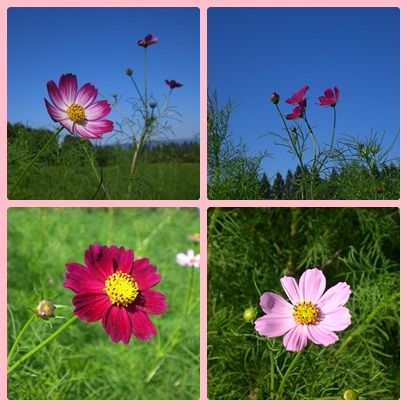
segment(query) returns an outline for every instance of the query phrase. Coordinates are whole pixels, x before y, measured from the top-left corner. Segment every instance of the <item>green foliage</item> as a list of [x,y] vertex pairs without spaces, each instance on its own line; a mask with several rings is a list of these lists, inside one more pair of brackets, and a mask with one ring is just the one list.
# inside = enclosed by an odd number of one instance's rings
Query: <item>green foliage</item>
[[[208,394],[210,399],[341,399],[345,390],[351,389],[357,392],[360,399],[398,399],[399,392],[399,210],[393,208],[217,208],[209,210],[208,219]],[[258,336],[251,323],[244,323],[243,312],[250,306],[257,307],[259,317],[263,314],[258,304],[260,295],[267,291],[275,291],[285,296],[279,280],[284,274],[298,279],[302,272],[315,266],[323,270],[327,278],[327,288],[345,280],[353,290],[348,304],[352,317],[352,326],[338,334],[340,340],[327,348],[311,344],[304,350],[281,390],[282,380],[295,356],[284,349],[281,338],[271,339]]]
[[[133,153],[130,148],[124,148],[118,145],[101,146],[79,138],[67,135],[59,146],[56,139],[40,158],[35,163],[16,188],[13,188],[19,177],[36,154],[54,133],[44,129],[34,129],[18,124],[12,125],[8,124],[8,190],[10,199],[102,199],[106,197],[89,163],[88,154],[95,161],[97,170],[109,194],[111,199],[125,199],[129,178],[129,172]],[[147,148],[133,181],[134,185],[131,199],[199,199],[199,144],[186,142],[181,144],[172,143],[166,144],[157,143]]]
[[223,106],[220,106],[215,92],[208,99],[207,125],[208,133],[208,195],[209,199],[267,199],[269,194],[269,186],[265,186],[263,175],[261,171],[261,163],[265,155],[263,153],[256,156],[249,157],[246,145],[242,142],[236,142],[230,133],[229,128],[229,122],[233,107],[230,101],[226,102]]
[[140,342],[133,336],[129,345],[114,344],[104,331],[100,322],[92,323],[77,321],[63,334],[40,351],[8,377],[8,399],[197,399],[199,394],[199,272],[195,269],[183,269],[175,263],[175,255],[189,247],[188,236],[199,230],[199,217],[196,209],[167,208],[163,209],[137,208],[67,208],[63,209],[45,208],[11,208],[8,214],[8,345],[9,349],[18,333],[32,314],[33,309],[40,300],[46,298],[67,307],[57,309],[56,314],[64,319],[35,320],[22,338],[15,361],[52,333],[72,315],[72,292],[62,286],[66,262],[83,262],[83,253],[89,244],[95,243],[123,245],[135,250],[136,256],[147,256],[156,267],[163,278],[157,289],[166,295],[169,307],[165,314],[152,318],[159,334],[149,342]]

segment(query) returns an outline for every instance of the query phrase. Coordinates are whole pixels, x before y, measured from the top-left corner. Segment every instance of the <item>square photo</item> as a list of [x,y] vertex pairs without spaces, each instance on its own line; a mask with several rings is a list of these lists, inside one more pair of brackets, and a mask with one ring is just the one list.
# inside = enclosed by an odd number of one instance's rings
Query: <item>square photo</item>
[[207,338],[208,398],[225,400],[394,400],[400,397],[400,259],[399,208],[210,208],[208,215],[208,287]]
[[[199,199],[199,39],[199,8],[36,8],[9,8],[7,12],[7,43],[8,73],[7,82],[8,199],[105,199],[112,200],[135,199]],[[62,29],[61,21],[70,22],[71,28]]]
[[208,109],[207,121],[208,141],[208,199],[283,200],[308,200],[363,199],[388,200],[399,199],[400,183],[400,12],[398,8],[301,8],[209,8],[208,13]]
[[199,399],[200,326],[199,311],[199,211],[195,208],[10,208],[8,212],[7,333],[8,340],[7,373],[8,377],[7,394],[10,400],[146,400]]

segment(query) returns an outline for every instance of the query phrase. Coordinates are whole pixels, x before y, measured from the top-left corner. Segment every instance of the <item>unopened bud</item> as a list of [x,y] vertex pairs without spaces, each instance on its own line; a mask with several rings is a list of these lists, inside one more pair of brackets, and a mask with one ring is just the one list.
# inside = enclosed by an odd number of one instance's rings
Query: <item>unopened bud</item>
[[270,98],[270,100],[272,103],[277,105],[278,104],[280,99],[280,95],[275,92],[273,92]]
[[257,314],[257,310],[253,307],[250,307],[246,309],[243,314],[243,319],[247,322],[253,322],[256,318]]
[[50,301],[48,300],[41,300],[37,307],[37,315],[43,319],[47,319],[54,316],[55,305]]
[[126,71],[126,75],[128,76],[132,76],[133,74],[133,70],[131,68],[127,68]]
[[343,395],[343,399],[346,400],[356,400],[358,399],[358,395],[355,391],[351,389],[348,389],[344,391]]
[[157,106],[157,103],[155,101],[151,101],[149,104],[150,108],[153,109]]

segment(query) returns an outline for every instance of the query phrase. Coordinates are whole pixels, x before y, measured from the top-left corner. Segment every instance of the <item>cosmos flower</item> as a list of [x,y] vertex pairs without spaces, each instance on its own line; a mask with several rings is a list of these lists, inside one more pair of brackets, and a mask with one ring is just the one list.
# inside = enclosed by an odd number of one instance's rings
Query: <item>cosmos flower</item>
[[176,255],[176,261],[179,265],[183,266],[199,268],[200,264],[200,254],[194,255],[194,251],[192,249],[188,249],[187,253],[180,253]]
[[184,85],[176,81],[171,79],[171,80],[166,79],[165,82],[171,89],[179,88],[183,86]]
[[304,114],[306,106],[306,99],[305,99],[301,101],[300,104],[295,107],[291,113],[286,115],[286,119],[289,120],[297,119],[298,118],[302,118]]
[[291,97],[286,100],[286,103],[291,104],[300,104],[303,100],[304,102],[305,95],[309,88],[309,86],[305,85],[298,91],[294,93]]
[[325,89],[323,97],[322,95],[318,97],[320,106],[329,106],[334,107],[338,101],[339,99],[339,94],[340,94],[339,90],[340,89],[335,86],[333,90],[330,88]]
[[280,282],[291,303],[279,295],[271,292],[265,292],[260,298],[260,306],[266,314],[255,321],[255,329],[260,335],[270,337],[278,337],[284,335],[283,344],[287,350],[297,352],[306,347],[308,339],[318,345],[328,346],[334,343],[339,339],[335,332],[345,330],[351,323],[351,316],[348,309],[344,306],[348,300],[351,293],[350,286],[342,281],[326,291],[326,278],[321,270],[315,268],[306,270],[300,278],[299,285],[293,277],[283,277]]
[[147,314],[160,315],[166,311],[167,305],[164,294],[151,289],[160,282],[161,277],[156,271],[156,267],[146,258],[134,260],[134,254],[132,250],[127,250],[123,247],[105,246],[94,244],[84,254],[85,265],[77,263],[67,263],[65,266],[68,271],[65,275],[64,287],[71,289],[75,294],[72,301],[75,307],[74,312],[80,319],[89,322],[101,320],[104,329],[114,342],[122,341],[125,345],[129,342],[132,334],[141,340],[148,341],[158,332]]
[[149,34],[144,37],[144,38],[139,40],[137,43],[138,45],[143,47],[146,48],[150,45],[154,44],[158,42],[158,37],[151,34]]
[[74,74],[69,73],[61,76],[57,86],[54,81],[47,81],[47,87],[49,96],[53,104],[44,99],[49,114],[53,121],[58,122],[72,134],[87,139],[100,139],[102,134],[112,131],[113,127],[113,121],[102,119],[111,111],[111,107],[106,100],[95,101],[98,91],[94,86],[89,83],[84,84],[78,91],[77,78]]

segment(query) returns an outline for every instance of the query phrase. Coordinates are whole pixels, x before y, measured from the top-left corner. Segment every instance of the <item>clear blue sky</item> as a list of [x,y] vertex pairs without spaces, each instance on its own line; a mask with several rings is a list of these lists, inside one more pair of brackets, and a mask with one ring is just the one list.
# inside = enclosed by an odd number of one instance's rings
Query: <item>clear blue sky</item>
[[[237,106],[232,116],[231,129],[234,136],[245,141],[253,153],[268,150],[274,157],[263,162],[263,168],[272,178],[278,169],[284,176],[288,168],[295,169],[295,162],[283,147],[276,146],[273,137],[260,137],[270,131],[282,132],[283,126],[274,106],[268,102],[271,92],[276,91],[281,95],[280,107],[283,113],[289,113],[292,107],[284,102],[286,98],[306,84],[310,86],[308,93],[308,117],[312,124],[317,127],[316,132],[322,142],[328,143],[332,124],[332,109],[320,107],[315,104],[325,88],[339,86],[341,94],[337,108],[337,135],[342,138],[345,134],[364,136],[370,134],[371,129],[380,133],[386,131],[385,143],[390,143],[399,132],[400,109],[399,10],[395,8],[210,8],[208,12],[208,90],[217,90],[219,100],[230,98]],[[399,156],[399,141],[398,139],[392,155]]]
[[[91,81],[103,95],[121,94],[123,103],[126,98],[135,97],[135,90],[125,72],[128,67],[133,68],[135,77],[139,87],[143,88],[143,68],[144,48],[138,46],[136,41],[151,33],[159,37],[159,42],[149,47],[149,88],[157,101],[162,101],[169,90],[164,79],[175,79],[185,86],[172,92],[171,103],[182,116],[181,123],[175,123],[176,137],[191,137],[199,133],[199,10],[195,8],[8,8],[8,120],[13,123],[20,122],[35,127],[43,126],[55,127],[46,110],[43,99],[47,97],[46,82],[51,79],[57,82],[61,74],[71,72],[77,74],[79,85]],[[111,119],[115,120],[119,118],[118,114],[112,110]]]

